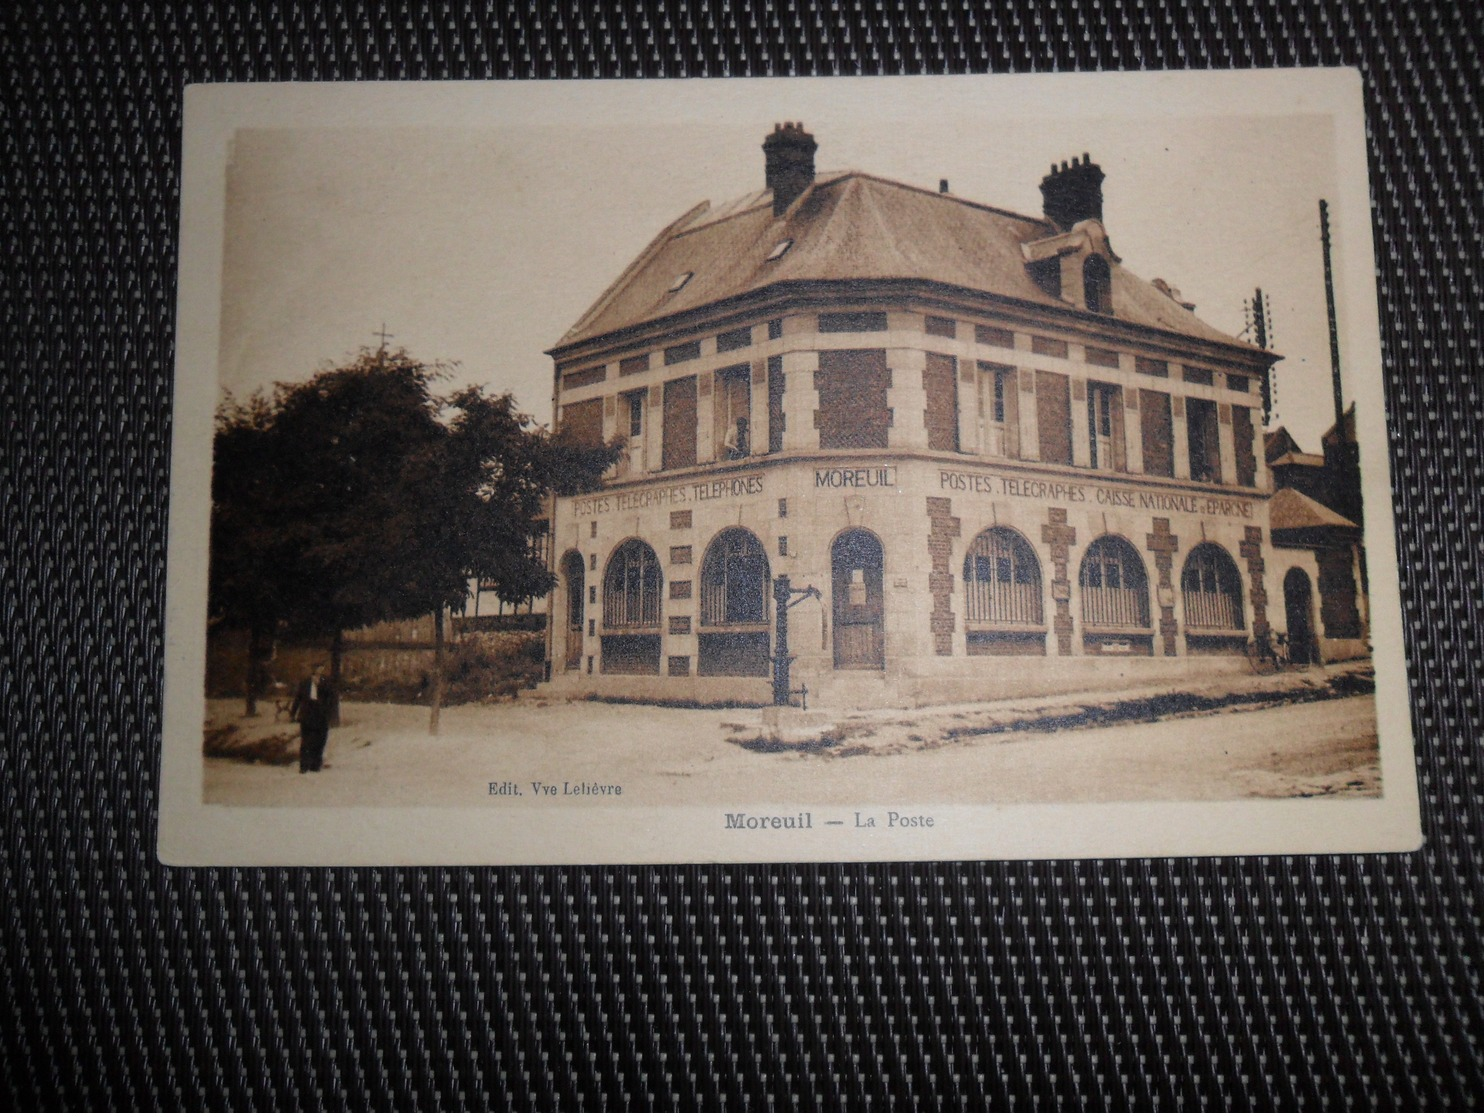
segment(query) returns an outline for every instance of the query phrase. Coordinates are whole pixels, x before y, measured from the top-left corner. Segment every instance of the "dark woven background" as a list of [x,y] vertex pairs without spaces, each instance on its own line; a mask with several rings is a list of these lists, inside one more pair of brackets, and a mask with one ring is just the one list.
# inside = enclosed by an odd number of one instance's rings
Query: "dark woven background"
[[[1463,5],[1117,0],[1012,5],[1020,13],[952,12],[919,0],[785,0],[629,15],[608,3],[534,14],[443,0],[413,15],[380,15],[378,3],[209,4],[8,6],[0,19],[0,235],[4,246],[0,610],[7,633],[0,659],[1,1102],[48,1107],[535,1107],[570,1106],[1465,1107],[1481,1103],[1480,505],[1484,415],[1480,386],[1480,21]],[[187,81],[981,72],[1357,64],[1365,74],[1399,540],[1427,845],[1420,855],[1196,861],[585,870],[178,871],[155,860],[181,89]]]

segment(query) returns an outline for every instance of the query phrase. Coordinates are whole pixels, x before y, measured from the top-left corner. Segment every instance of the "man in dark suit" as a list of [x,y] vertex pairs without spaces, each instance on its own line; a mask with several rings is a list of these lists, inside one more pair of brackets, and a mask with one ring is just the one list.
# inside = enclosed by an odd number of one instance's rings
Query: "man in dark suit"
[[298,721],[300,728],[300,772],[319,771],[323,765],[323,758],[335,703],[334,691],[325,671],[323,662],[316,662],[311,668],[309,675],[301,682],[290,709],[290,717]]

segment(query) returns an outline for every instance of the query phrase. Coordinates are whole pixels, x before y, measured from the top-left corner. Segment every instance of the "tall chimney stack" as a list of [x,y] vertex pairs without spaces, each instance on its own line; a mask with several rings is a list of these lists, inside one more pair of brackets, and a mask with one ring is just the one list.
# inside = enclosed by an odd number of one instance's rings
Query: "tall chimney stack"
[[1074,157],[1069,164],[1064,160],[1059,168],[1053,163],[1049,174],[1043,178],[1040,187],[1043,197],[1043,212],[1046,218],[1063,230],[1069,229],[1079,222],[1088,219],[1102,220],[1102,183],[1105,177],[1099,166],[1092,162],[1089,155],[1084,153],[1080,160]]
[[773,209],[775,216],[781,215],[813,183],[815,175],[814,155],[818,147],[813,137],[803,129],[802,123],[786,122],[775,126],[773,132],[765,138],[762,146],[765,156],[765,182],[773,197]]

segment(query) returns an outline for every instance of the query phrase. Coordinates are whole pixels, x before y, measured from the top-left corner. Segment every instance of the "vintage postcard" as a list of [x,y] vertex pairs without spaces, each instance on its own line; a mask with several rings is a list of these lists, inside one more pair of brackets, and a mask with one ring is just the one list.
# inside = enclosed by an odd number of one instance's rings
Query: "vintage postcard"
[[1012,77],[206,86],[186,92],[160,851],[166,863],[228,865],[653,863],[1223,855],[1408,850],[1421,842],[1398,594],[1360,81],[1353,70]]

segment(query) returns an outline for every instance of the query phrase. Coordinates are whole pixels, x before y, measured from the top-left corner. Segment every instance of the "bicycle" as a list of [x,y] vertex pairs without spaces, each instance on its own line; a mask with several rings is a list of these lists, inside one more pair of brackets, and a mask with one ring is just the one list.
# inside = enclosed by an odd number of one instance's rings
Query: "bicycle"
[[1260,676],[1269,676],[1287,668],[1291,665],[1291,657],[1287,636],[1281,633],[1277,634],[1275,642],[1270,633],[1265,632],[1260,636],[1249,641],[1247,645],[1247,657],[1254,673]]

